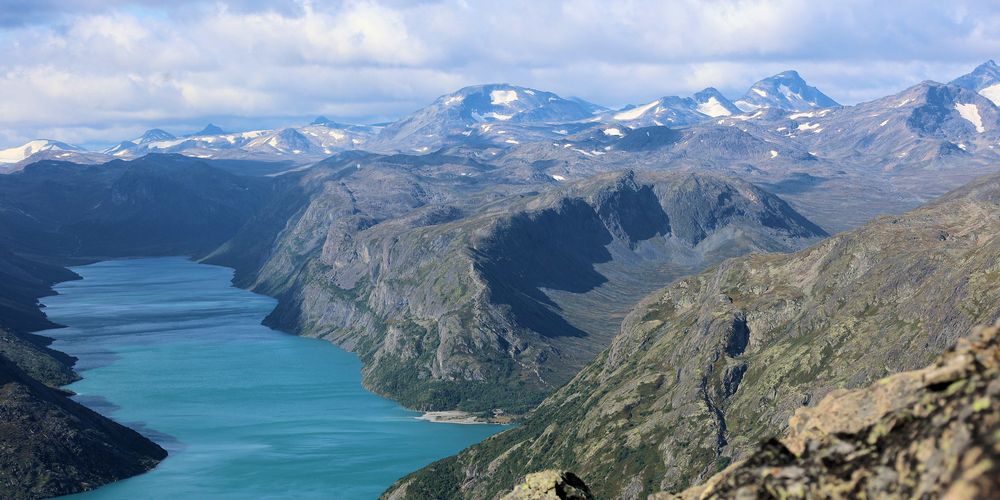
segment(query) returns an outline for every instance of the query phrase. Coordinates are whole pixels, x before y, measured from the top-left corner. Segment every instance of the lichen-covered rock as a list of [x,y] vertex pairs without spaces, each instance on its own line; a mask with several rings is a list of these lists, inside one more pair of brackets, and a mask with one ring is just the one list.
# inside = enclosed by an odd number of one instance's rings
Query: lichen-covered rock
[[[678,497],[687,499],[720,498],[947,498],[951,499],[996,498],[1000,495],[1000,323],[980,330],[928,368],[889,376],[864,389],[831,393],[814,407],[799,409],[791,419],[787,437],[767,442],[745,460],[738,462],[700,486],[685,491]],[[667,493],[652,496],[658,500],[675,498]]]
[[554,470],[547,470],[540,472],[529,474],[510,492],[503,496],[501,500],[590,500],[594,499],[589,489],[583,481],[572,473]]

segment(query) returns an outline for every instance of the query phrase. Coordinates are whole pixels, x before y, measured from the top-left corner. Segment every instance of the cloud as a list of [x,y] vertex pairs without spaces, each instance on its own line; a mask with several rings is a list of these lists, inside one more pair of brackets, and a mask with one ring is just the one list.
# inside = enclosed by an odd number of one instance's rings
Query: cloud
[[541,2],[524,0],[348,1],[332,3],[301,0],[236,2],[183,0],[172,1],[5,0],[0,20],[0,140],[12,143],[51,133],[66,141],[111,143],[155,125],[190,130],[211,119],[231,128],[293,124],[318,114],[359,121],[395,118],[463,85],[499,81],[538,87],[612,106],[647,101],[662,95],[689,93],[710,85],[736,97],[756,80],[791,67],[834,98],[848,104],[896,92],[923,79],[948,80],[1000,53],[1000,13],[986,0],[932,1],[682,0],[667,2],[650,0]]

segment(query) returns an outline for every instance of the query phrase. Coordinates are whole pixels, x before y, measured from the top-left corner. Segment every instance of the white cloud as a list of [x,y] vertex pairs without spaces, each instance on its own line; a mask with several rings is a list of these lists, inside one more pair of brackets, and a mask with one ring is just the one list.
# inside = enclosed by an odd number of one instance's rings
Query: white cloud
[[303,1],[227,2],[178,0],[167,5],[149,0],[11,2],[0,22],[0,104],[0,140],[10,143],[57,131],[68,141],[119,140],[106,134],[126,130],[125,138],[151,126],[195,127],[211,119],[233,127],[248,123],[277,125],[319,114],[359,120],[384,119],[401,115],[463,85],[499,80],[584,97],[606,105],[642,102],[667,94],[689,93],[710,85],[736,95],[756,80],[785,69],[797,69],[812,83],[842,102],[855,102],[891,93],[927,78],[947,80],[1000,53],[1000,15],[988,1],[930,1],[684,0],[665,2],[656,0],[490,1],[350,1],[333,4]]

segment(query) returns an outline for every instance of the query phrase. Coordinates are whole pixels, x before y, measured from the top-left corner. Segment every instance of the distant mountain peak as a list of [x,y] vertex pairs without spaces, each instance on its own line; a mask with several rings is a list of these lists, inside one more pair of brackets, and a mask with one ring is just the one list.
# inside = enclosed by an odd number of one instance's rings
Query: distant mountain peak
[[706,121],[713,118],[743,113],[740,109],[713,87],[708,87],[690,97],[668,96],[662,97],[654,101],[640,105],[630,105],[606,115],[610,120],[628,122],[629,127],[660,126],[667,126],[674,127],[685,126]]
[[155,128],[143,132],[142,136],[132,142],[139,144],[168,140],[172,140],[176,138],[175,136],[161,129]]
[[309,125],[320,125],[337,128],[342,128],[347,126],[336,121],[328,118],[322,115],[315,118]]
[[[510,124],[563,124],[592,118],[595,112],[603,108],[579,99],[565,98],[554,93],[505,83],[489,83],[464,87],[454,92],[440,96],[432,103],[408,116],[390,124],[381,130],[378,141],[398,150],[425,152],[438,147],[450,138],[461,135],[469,137],[476,133],[476,140],[481,140],[479,133],[486,133],[494,127]],[[491,131],[490,141],[501,141],[506,144],[518,144],[518,140],[510,135],[502,137],[496,134],[506,134],[509,130]]]
[[195,133],[191,134],[191,136],[199,136],[216,135],[220,135],[225,134],[224,130],[217,126],[211,123],[210,123],[201,130]]
[[814,87],[807,84],[796,70],[787,70],[757,82],[748,90],[745,96],[733,103],[743,111],[751,111],[764,107],[776,108],[797,111],[840,106],[837,102]]
[[694,94],[693,97],[694,101],[698,103],[697,111],[708,116],[713,117],[728,116],[741,113],[741,111],[737,106],[724,96],[715,87],[708,87]]
[[995,104],[1000,105],[1000,68],[994,60],[991,59],[976,67],[973,71],[954,80],[951,83],[958,86],[975,91],[989,99]]

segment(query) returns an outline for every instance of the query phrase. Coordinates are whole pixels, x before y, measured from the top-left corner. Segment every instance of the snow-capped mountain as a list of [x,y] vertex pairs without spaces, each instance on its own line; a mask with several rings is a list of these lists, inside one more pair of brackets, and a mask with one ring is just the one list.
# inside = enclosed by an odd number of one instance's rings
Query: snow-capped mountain
[[993,146],[1000,135],[1000,109],[989,100],[975,92],[958,86],[927,81],[897,94],[852,106],[793,112],[762,109],[753,115],[723,119],[722,125],[741,126],[748,123],[758,127],[774,140],[795,142],[822,157],[839,159],[864,157],[870,168],[895,171],[900,165],[920,167],[932,167],[949,156],[970,154],[977,152],[994,157]]
[[106,154],[88,151],[81,147],[58,141],[40,139],[31,141],[16,147],[0,150],[0,173],[9,173],[21,170],[24,166],[38,161],[47,160],[67,161],[80,164],[90,164],[101,163],[110,159]]
[[630,127],[661,126],[685,126],[705,121],[715,117],[728,116],[743,112],[714,88],[709,87],[689,97],[667,96],[639,106],[629,106],[617,111],[604,114],[603,120],[625,123]]
[[796,71],[789,70],[756,82],[745,95],[734,103],[738,108],[746,112],[750,112],[763,107],[768,107],[797,111],[840,106],[837,102],[824,94],[815,87],[808,85]]
[[229,133],[201,133],[206,131],[213,132],[222,131],[220,127],[210,124],[196,135],[177,137],[163,130],[155,129],[146,132],[140,138],[123,142],[102,152],[108,155],[121,158],[134,158],[150,153],[177,153],[200,158],[243,158],[252,157],[261,159],[291,157],[300,157],[306,159],[323,157],[339,151],[357,149],[378,131],[371,126],[342,124],[320,117],[311,124],[302,127]]
[[318,146],[314,144],[305,136],[297,130],[292,128],[287,128],[255,138],[241,148],[247,151],[298,155],[311,153]]
[[975,91],[989,99],[995,104],[1000,105],[1000,68],[995,61],[990,60],[977,67],[970,73],[962,76],[952,81],[951,83],[958,86]]
[[[500,142],[510,140],[519,141],[518,133],[521,124],[558,124],[592,118],[594,111],[603,108],[579,99],[567,99],[550,92],[505,84],[488,84],[465,87],[453,93],[441,96],[430,105],[404,118],[386,126],[378,136],[378,145],[384,148],[419,152],[437,148],[446,143],[448,138],[470,137],[475,133],[483,137],[494,137]],[[493,129],[493,125],[512,125],[509,130]],[[496,137],[505,133],[508,137]],[[484,132],[492,135],[482,136]]]
[[116,156],[125,156],[130,155],[132,151],[139,149],[138,146],[143,146],[152,143],[176,140],[175,136],[161,129],[153,129],[145,131],[139,138],[122,142],[117,145],[102,151],[105,154]]
[[68,159],[75,152],[85,152],[84,148],[53,140],[40,139],[30,141],[22,145],[6,149],[0,150],[0,164],[12,164],[20,162],[31,156],[44,151],[52,151],[65,152]]

